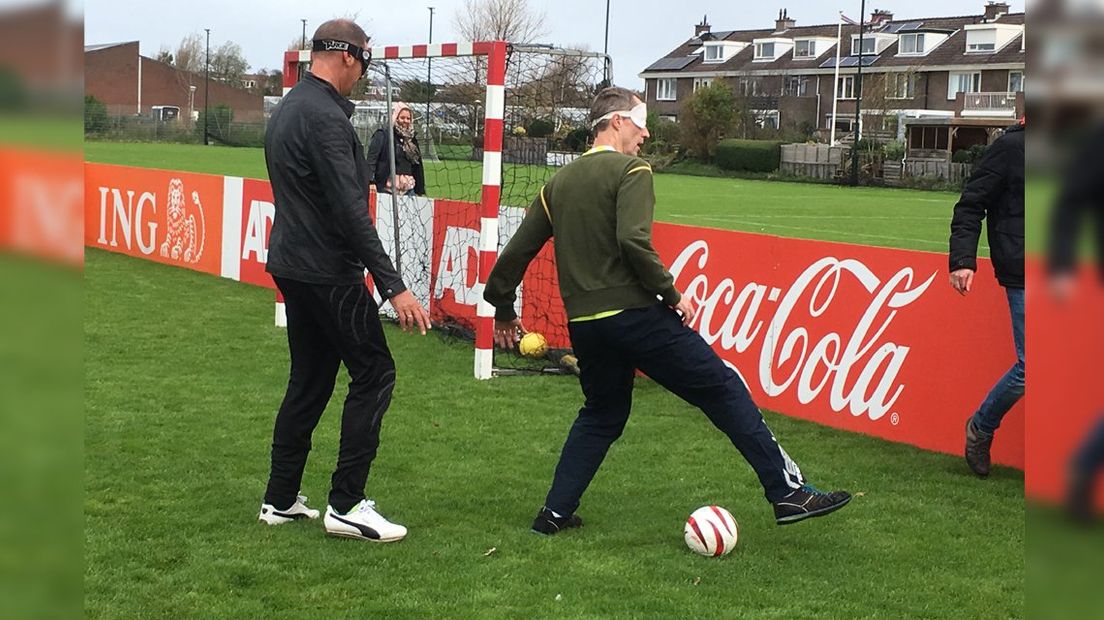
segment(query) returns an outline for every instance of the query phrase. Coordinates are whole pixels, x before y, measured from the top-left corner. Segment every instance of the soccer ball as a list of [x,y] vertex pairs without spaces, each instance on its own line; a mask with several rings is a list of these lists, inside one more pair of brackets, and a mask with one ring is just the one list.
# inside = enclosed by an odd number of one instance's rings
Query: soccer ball
[[716,557],[725,555],[732,551],[738,541],[738,525],[732,515],[723,507],[711,505],[701,507],[693,512],[688,519],[684,528],[684,539],[688,547],[693,551],[704,556]]
[[524,356],[532,358],[539,358],[544,356],[548,349],[547,341],[543,335],[535,332],[529,332],[523,336],[518,345],[520,353]]

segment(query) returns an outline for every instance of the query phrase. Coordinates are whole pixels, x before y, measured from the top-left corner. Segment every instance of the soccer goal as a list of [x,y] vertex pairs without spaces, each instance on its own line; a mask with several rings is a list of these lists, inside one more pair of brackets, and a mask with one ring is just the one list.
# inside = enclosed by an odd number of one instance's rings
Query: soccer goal
[[[514,351],[496,350],[493,344],[493,309],[481,299],[484,285],[499,252],[517,228],[541,186],[559,168],[584,153],[589,139],[588,114],[591,98],[612,80],[612,63],[605,54],[497,41],[489,42],[372,47],[373,60],[369,75],[356,87],[353,98],[357,105],[352,121],[367,149],[376,132],[393,132],[391,109],[396,101],[410,107],[425,175],[425,196],[373,193],[369,207],[380,235],[408,287],[428,309],[440,334],[474,342],[474,376],[483,379],[506,374],[572,371],[566,316],[559,295],[551,241],[537,256],[521,286],[516,309],[527,330],[543,334],[549,343],[549,353],[540,359],[523,358]],[[284,86],[287,93],[309,64],[310,51],[289,51],[284,58]],[[382,311],[394,318],[390,305]],[[282,314],[277,302],[277,323]]]

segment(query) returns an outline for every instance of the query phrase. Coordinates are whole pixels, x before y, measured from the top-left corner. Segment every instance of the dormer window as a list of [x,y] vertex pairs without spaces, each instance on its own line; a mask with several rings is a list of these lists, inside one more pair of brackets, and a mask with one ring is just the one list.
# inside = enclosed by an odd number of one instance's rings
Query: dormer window
[[921,55],[925,53],[925,37],[924,33],[913,33],[911,34],[904,34],[900,36],[899,54],[914,54]]
[[815,56],[815,40],[798,40],[795,42],[794,55],[795,58],[810,58]]
[[776,61],[784,55],[791,53],[794,47],[794,40],[788,38],[773,37],[753,40],[754,48],[754,62],[761,62]]
[[711,45],[706,45],[704,52],[704,62],[708,63],[713,62],[724,62],[724,47],[719,44],[713,44]]
[[991,23],[989,24],[971,24],[966,26],[966,53],[992,53],[1004,47],[1023,34],[1023,27],[1019,25]]
[[[862,48],[861,52],[865,55],[871,55],[875,53],[877,43],[875,39],[868,37],[864,37],[861,44]],[[859,55],[859,38],[855,37],[852,43],[852,55]]]

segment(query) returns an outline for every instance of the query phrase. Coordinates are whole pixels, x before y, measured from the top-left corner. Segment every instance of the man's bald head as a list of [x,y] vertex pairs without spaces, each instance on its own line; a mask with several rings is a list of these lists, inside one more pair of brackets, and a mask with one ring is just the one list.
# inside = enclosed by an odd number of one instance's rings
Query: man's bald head
[[363,46],[368,37],[363,29],[353,21],[348,19],[340,18],[327,21],[320,25],[313,35],[313,40],[325,39],[329,39],[348,42],[358,46]]

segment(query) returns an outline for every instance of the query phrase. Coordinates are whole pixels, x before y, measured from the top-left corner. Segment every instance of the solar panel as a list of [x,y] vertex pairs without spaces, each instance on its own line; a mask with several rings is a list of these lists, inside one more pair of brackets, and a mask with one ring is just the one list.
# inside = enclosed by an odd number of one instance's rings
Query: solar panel
[[684,68],[695,60],[697,56],[684,56],[686,57],[668,58],[664,58],[657,61],[645,69],[645,71],[663,71],[680,70]]
[[907,31],[915,30],[923,26],[923,22],[907,22],[900,25],[894,32]]
[[[840,58],[839,68],[856,67],[859,65],[859,56],[848,56]],[[878,56],[874,55],[864,55],[862,58],[862,67],[870,66],[877,61]],[[835,68],[835,58],[829,58],[819,65],[819,68]]]

